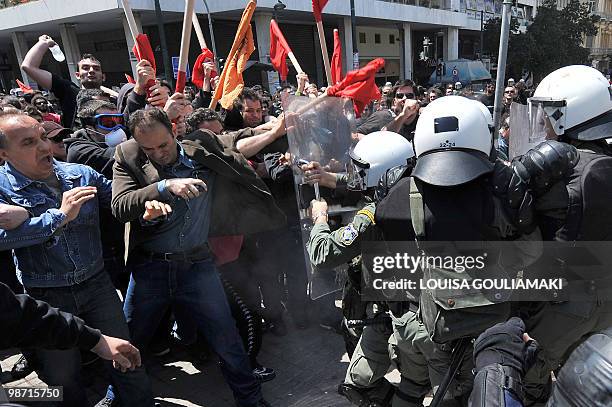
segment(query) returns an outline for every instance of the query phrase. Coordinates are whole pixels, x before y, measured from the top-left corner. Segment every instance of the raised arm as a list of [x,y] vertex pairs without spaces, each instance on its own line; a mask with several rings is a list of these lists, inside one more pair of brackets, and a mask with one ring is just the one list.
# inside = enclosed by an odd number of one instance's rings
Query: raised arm
[[55,41],[48,35],[43,35],[39,37],[38,42],[29,50],[24,59],[21,67],[27,74],[30,77],[37,82],[40,87],[49,90],[52,86],[52,74],[48,71],[41,69],[40,66],[45,53],[52,47],[56,45]]
[[264,133],[250,137],[241,139],[236,143],[236,149],[247,158],[253,157],[270,144],[281,137],[286,135],[285,120],[284,114],[282,114],[274,124],[271,130],[267,131]]

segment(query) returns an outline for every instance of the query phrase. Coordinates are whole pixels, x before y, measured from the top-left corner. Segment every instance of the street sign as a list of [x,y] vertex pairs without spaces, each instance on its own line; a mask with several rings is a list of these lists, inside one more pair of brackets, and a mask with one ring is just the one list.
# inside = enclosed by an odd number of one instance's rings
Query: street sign
[[[174,79],[177,79],[179,61],[179,57],[177,55],[176,57],[172,57],[172,66]],[[191,79],[191,74],[189,64],[187,64],[186,73],[186,79],[189,80]]]

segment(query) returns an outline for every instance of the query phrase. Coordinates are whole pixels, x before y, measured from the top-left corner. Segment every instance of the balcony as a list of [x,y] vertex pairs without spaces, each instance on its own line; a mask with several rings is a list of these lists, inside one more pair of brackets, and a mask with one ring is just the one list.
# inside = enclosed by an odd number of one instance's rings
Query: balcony
[[452,10],[451,5],[451,0],[377,0],[380,1],[391,3],[407,5],[423,7],[434,9],[448,10]]

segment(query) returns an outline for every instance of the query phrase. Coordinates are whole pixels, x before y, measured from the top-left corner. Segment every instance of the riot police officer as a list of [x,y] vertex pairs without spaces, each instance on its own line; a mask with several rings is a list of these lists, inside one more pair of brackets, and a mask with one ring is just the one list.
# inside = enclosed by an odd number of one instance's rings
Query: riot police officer
[[[383,200],[377,206],[375,221],[387,240],[409,240],[413,232],[424,248],[427,241],[450,242],[472,241],[483,242],[514,238],[534,231],[532,193],[537,193],[551,181],[565,175],[574,163],[571,147],[549,142],[531,151],[511,166],[495,159],[492,135],[492,119],[486,108],[479,102],[456,96],[449,96],[435,101],[422,110],[416,129],[414,140],[417,162],[411,177],[400,180]],[[510,314],[510,306],[506,303],[493,303],[483,292],[464,297],[438,298],[436,291],[421,291],[419,313],[426,328],[424,337],[420,333],[423,326],[416,318],[416,313],[409,308],[393,318],[395,336],[400,347],[404,345],[405,353],[418,356],[426,360],[425,368],[434,389],[444,381],[452,359],[461,360],[456,374],[441,404],[446,406],[465,405],[472,386],[471,355],[465,338],[475,337],[492,324],[506,319]],[[415,369],[411,366],[412,372],[402,377],[402,382],[415,382]],[[412,230],[408,231],[397,220],[410,220]],[[469,350],[461,352],[453,357],[452,349],[463,349],[467,345]],[[418,400],[403,398],[407,405],[417,405]],[[432,268],[427,272],[443,274],[448,271]]]
[[[362,192],[366,205],[358,211],[351,223],[332,231],[328,223],[327,214],[327,203],[323,201],[312,201],[311,211],[314,224],[307,247],[312,265],[319,267],[335,267],[351,261],[350,270],[356,270],[348,276],[348,283],[344,286],[343,307],[345,314],[345,321],[365,317],[362,312],[351,314],[351,309],[358,308],[365,310],[367,304],[360,301],[360,270],[361,241],[382,240],[374,219],[376,208],[373,195],[388,190],[393,182],[405,175],[409,175],[412,168],[414,153],[411,143],[399,134],[387,131],[381,131],[365,135],[350,153],[350,162],[347,174],[340,178],[340,182],[345,182],[349,189]],[[380,304],[371,304],[372,308],[370,323],[364,327],[358,342],[352,354],[345,380],[339,387],[339,392],[355,404],[361,406],[379,406],[389,401],[391,387],[384,377],[391,363],[388,347],[388,341],[392,331],[384,316],[385,307]],[[384,181],[379,189],[379,182],[382,178]]]
[[[612,199],[612,159],[606,138],[612,137],[612,100],[609,83],[599,71],[586,66],[567,66],[553,72],[544,78],[529,101],[531,126],[535,136],[545,134],[547,139],[557,139],[575,146],[578,151],[578,163],[567,177],[552,186],[547,193],[537,199],[539,225],[544,240],[559,242],[588,241],[606,242],[612,240],[612,218],[610,211],[610,203]],[[590,272],[588,285],[579,274],[573,281],[571,295],[588,295],[586,299],[540,304],[522,314],[528,329],[542,346],[538,362],[526,375],[527,401],[544,403],[549,398],[550,386],[550,372],[562,365],[569,350],[578,345],[582,340],[595,332],[612,326],[612,307],[610,301],[610,290],[609,265]],[[538,267],[549,267],[559,278],[561,272],[572,272],[572,267],[566,268],[567,260],[559,249],[553,253],[545,253]]]

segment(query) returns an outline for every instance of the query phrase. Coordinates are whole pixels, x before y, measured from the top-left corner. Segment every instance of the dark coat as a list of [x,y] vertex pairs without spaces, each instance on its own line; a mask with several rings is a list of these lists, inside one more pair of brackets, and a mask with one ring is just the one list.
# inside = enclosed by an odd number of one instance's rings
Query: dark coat
[[[189,135],[181,144],[187,156],[211,170],[217,175],[213,189],[210,232],[209,236],[214,237],[247,234],[276,229],[283,226],[286,221],[284,214],[276,205],[270,192],[265,184],[257,175],[242,155],[224,147],[217,137],[211,131],[199,130]],[[163,201],[157,187],[160,177],[158,169],[141,150],[135,140],[129,140],[116,147],[113,186],[112,210],[115,217],[124,222],[131,222],[130,247],[137,245],[139,233],[144,233],[138,221],[144,212],[145,201],[156,200]]]

